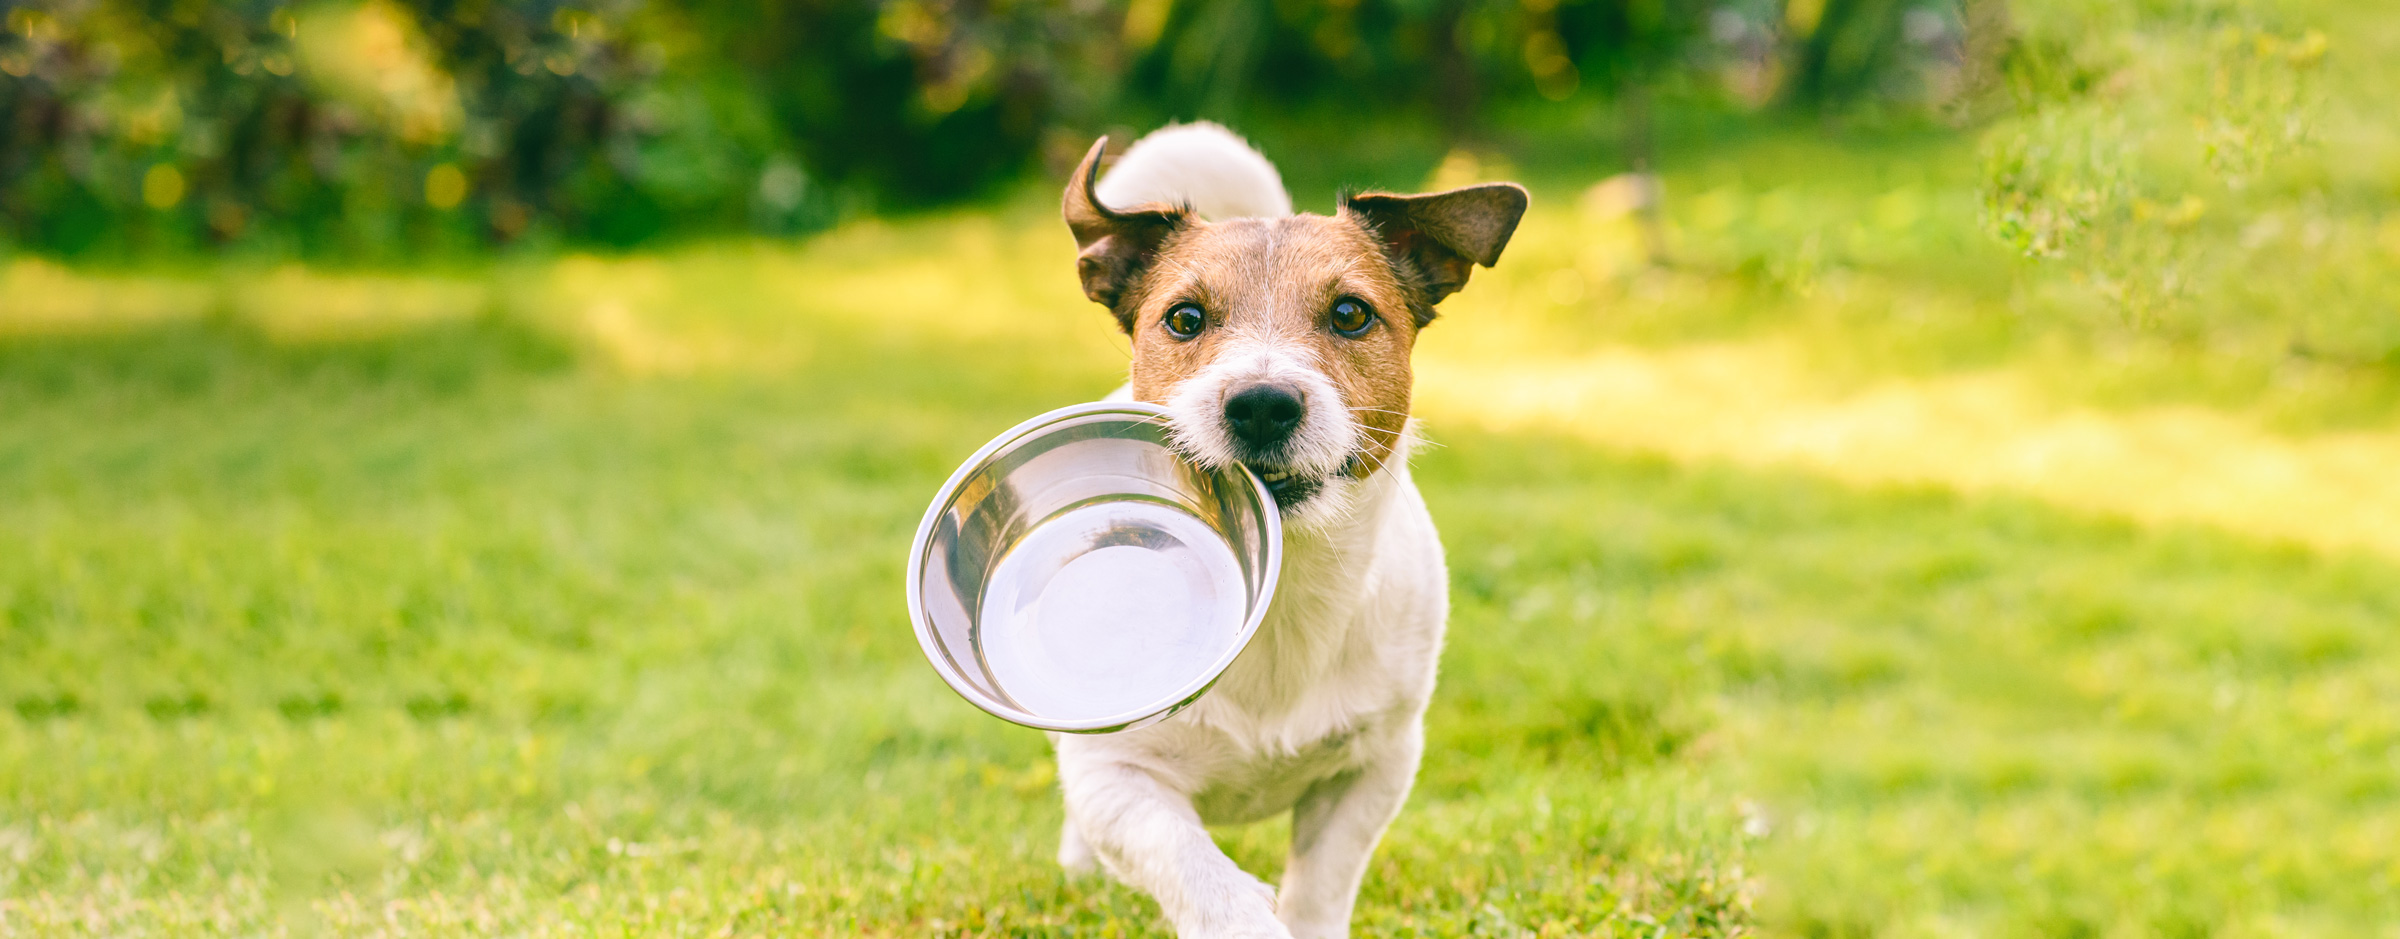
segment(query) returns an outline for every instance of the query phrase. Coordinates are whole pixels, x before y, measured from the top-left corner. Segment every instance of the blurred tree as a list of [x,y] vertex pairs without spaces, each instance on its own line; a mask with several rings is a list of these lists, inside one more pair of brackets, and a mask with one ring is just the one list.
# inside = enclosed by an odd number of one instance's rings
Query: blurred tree
[[85,3],[10,3],[0,44],[0,117],[13,130],[0,141],[0,220],[11,243],[60,251],[149,252],[239,242],[278,252],[370,258],[543,234],[575,241],[626,245],[674,227],[729,227],[749,219],[754,186],[769,165],[778,137],[744,95],[707,95],[704,70],[670,75],[669,48],[681,35],[673,19],[638,3],[581,5],[543,0],[436,0],[407,7],[380,1],[292,9],[267,0],[101,0]]
[[218,241],[240,236],[262,200],[272,209],[305,212],[289,180],[294,173],[329,175],[341,172],[343,116],[314,106],[295,74],[290,17],[277,18],[266,4],[127,3],[71,6],[9,4],[0,53],[0,115],[9,131],[0,137],[0,209],[13,239],[72,251],[91,246],[115,232],[137,244],[159,246],[182,242],[203,231]]
[[669,73],[670,47],[682,32],[670,16],[648,15],[639,3],[584,4],[551,0],[424,0],[417,9],[441,61],[455,81],[467,117],[454,149],[473,194],[470,205],[490,235],[500,241],[518,238],[538,223],[551,224],[570,239],[629,245],[672,227],[737,226],[746,215],[745,192],[766,168],[775,137],[752,116],[714,102],[694,83]]
[[1970,85],[1989,84],[1998,43],[2009,27],[2005,10],[1996,3],[1969,0],[1970,10],[1956,0],[1788,0],[1784,8],[1790,76],[1784,90],[1790,104],[1820,111],[1867,98],[1910,99],[1940,107],[1968,94]]
[[895,206],[923,205],[972,195],[1021,172],[1037,150],[1041,134],[1075,86],[1105,85],[1112,57],[1104,26],[1113,17],[1056,3],[980,3],[963,0],[894,0],[880,4],[823,0],[782,3],[757,0],[674,0],[710,52],[741,75],[745,89],[765,104],[805,167],[820,178]]
[[[1434,121],[1452,143],[1468,142],[1491,132],[1492,105],[1531,99],[1561,101],[1582,94],[1610,95],[1630,78],[1684,62],[1706,21],[1707,7],[1659,0],[1363,0],[1315,5],[1256,0],[1175,4],[1161,0],[1136,0],[1127,13],[1130,64],[1126,96],[1175,114],[1235,114],[1319,105],[1377,110]],[[1154,33],[1134,27],[1151,19],[1160,24]]]

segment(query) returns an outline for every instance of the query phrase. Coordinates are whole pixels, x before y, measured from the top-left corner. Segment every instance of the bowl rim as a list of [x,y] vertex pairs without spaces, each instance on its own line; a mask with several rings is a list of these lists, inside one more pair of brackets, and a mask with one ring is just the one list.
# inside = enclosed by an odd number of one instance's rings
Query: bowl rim
[[1104,401],[1069,405],[1027,419],[993,438],[960,464],[947,479],[925,512],[912,542],[905,582],[907,607],[921,650],[934,670],[953,691],[983,711],[1019,725],[1047,731],[1074,733],[1106,733],[1132,729],[1165,719],[1197,700],[1216,682],[1253,639],[1273,601],[1279,577],[1283,544],[1280,509],[1264,481],[1246,465],[1235,464],[1263,510],[1264,560],[1258,598],[1231,644],[1202,674],[1154,704],[1102,718],[1067,720],[1046,718],[997,699],[961,681],[942,661],[950,656],[938,642],[924,609],[921,586],[931,537],[940,519],[949,511],[965,481],[998,454],[1057,425],[1092,416],[1122,414],[1161,424],[1172,413],[1164,407],[1139,401]]

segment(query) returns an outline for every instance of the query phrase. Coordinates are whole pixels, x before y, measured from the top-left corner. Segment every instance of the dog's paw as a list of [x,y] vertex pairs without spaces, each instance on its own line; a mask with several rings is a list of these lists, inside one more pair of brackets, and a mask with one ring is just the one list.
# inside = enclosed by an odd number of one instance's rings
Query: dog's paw
[[1335,907],[1323,901],[1329,899],[1310,891],[1304,883],[1296,892],[1279,896],[1277,915],[1295,939],[1347,939],[1349,932],[1349,909]]
[[1239,873],[1239,877],[1223,883],[1194,919],[1199,921],[1199,925],[1178,930],[1184,939],[1291,939],[1291,933],[1276,915],[1276,891],[1274,886],[1245,873]]
[[1344,921],[1328,921],[1290,920],[1286,919],[1286,926],[1293,939],[1348,939],[1348,923]]

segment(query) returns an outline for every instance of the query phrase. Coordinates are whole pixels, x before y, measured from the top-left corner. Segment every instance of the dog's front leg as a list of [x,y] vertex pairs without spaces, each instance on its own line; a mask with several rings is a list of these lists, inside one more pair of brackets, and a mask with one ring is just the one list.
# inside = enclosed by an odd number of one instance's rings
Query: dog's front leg
[[1166,785],[1145,769],[1120,762],[1069,758],[1062,750],[1061,784],[1071,825],[1115,877],[1153,896],[1183,939],[1288,939],[1289,933],[1276,917],[1274,889],[1237,867],[1213,842],[1188,797]]
[[1422,728],[1412,725],[1354,769],[1312,784],[1293,808],[1292,843],[1280,894],[1279,915],[1296,939],[1340,939],[1347,936],[1355,899],[1373,850],[1405,801],[1418,768],[1423,748]]

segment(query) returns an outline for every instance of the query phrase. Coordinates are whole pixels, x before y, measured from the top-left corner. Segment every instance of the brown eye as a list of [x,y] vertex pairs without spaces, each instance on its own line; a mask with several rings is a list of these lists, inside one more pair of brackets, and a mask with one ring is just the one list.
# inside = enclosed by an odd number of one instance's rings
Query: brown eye
[[1334,302],[1329,311],[1329,326],[1337,333],[1347,338],[1359,338],[1375,323],[1375,313],[1363,301],[1349,297],[1344,297]]
[[1206,321],[1204,313],[1198,305],[1186,302],[1177,304],[1168,311],[1163,322],[1168,331],[1179,340],[1187,340],[1195,336],[1204,328]]

